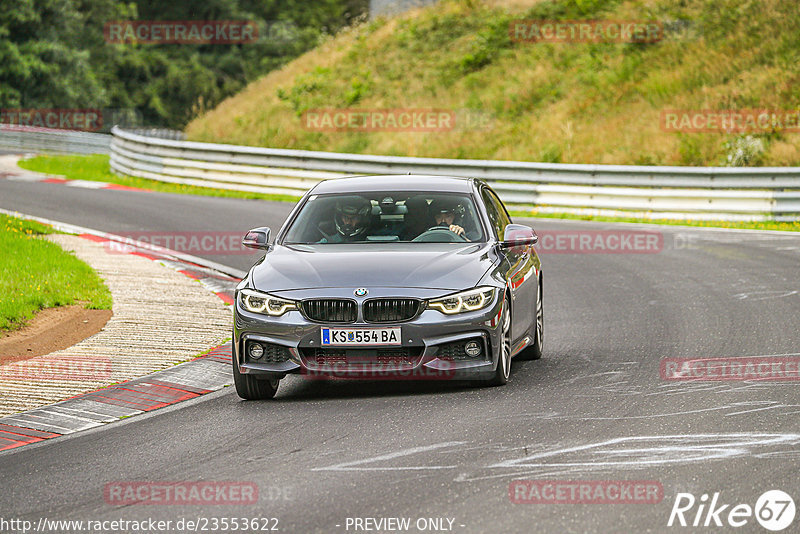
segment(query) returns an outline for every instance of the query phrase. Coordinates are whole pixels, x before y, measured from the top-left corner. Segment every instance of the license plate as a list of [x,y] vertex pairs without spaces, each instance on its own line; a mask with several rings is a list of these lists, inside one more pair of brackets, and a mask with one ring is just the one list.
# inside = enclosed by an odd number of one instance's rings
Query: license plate
[[363,346],[386,345],[401,345],[401,327],[393,328],[367,329],[353,329],[321,328],[321,335],[322,339],[320,343],[324,346]]

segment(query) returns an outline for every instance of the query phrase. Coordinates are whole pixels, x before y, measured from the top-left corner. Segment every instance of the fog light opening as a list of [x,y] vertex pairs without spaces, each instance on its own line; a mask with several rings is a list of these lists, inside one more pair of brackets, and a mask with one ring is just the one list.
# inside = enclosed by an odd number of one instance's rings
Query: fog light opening
[[249,356],[254,359],[260,359],[264,354],[264,348],[261,344],[257,343],[250,343],[248,350]]
[[475,341],[468,341],[464,346],[464,350],[467,355],[471,357],[477,357],[482,353],[482,349],[479,343]]

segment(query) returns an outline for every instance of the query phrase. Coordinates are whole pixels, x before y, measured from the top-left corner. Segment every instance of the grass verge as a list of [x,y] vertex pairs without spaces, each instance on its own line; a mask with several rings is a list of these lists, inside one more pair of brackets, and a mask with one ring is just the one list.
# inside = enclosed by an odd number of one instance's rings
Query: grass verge
[[589,215],[581,215],[566,213],[540,213],[535,211],[512,210],[508,211],[512,217],[561,219],[580,220],[599,222],[653,224],[672,226],[685,226],[719,228],[782,231],[800,231],[800,221],[783,222],[777,221],[715,221],[668,219],[648,219],[629,217],[595,216]]
[[297,198],[289,195],[271,194],[228,190],[170,183],[135,177],[124,177],[111,173],[109,165],[109,155],[43,155],[20,161],[18,164],[21,168],[37,172],[62,176],[70,180],[76,179],[90,181],[99,181],[158,192],[194,195],[296,202]]
[[42,309],[79,303],[90,309],[111,309],[112,303],[111,293],[97,273],[85,263],[56,244],[41,238],[44,234],[55,233],[51,228],[32,221],[28,221],[0,214],[0,268],[0,332],[18,329],[38,311]]

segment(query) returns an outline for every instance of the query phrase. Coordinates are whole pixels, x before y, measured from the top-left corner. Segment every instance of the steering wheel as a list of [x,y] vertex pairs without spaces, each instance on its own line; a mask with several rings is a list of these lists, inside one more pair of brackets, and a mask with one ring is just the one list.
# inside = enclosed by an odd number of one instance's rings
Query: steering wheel
[[449,227],[435,226],[430,228],[412,240],[412,242],[467,242],[466,238],[449,230]]

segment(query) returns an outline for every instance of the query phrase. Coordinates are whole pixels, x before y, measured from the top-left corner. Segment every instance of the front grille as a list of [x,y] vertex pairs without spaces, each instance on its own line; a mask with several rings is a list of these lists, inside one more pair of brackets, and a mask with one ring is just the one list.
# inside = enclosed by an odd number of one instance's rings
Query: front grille
[[343,299],[315,299],[302,301],[301,306],[303,312],[306,317],[313,321],[331,323],[351,323],[356,321],[357,317],[357,306],[354,300]]
[[264,353],[262,357],[258,359],[255,359],[249,356],[249,347],[254,341],[248,341],[246,345],[247,350],[246,354],[249,361],[269,363],[279,363],[287,361],[290,359],[291,355],[290,349],[284,346],[260,342],[258,343],[264,348]]
[[384,323],[406,321],[415,317],[418,313],[422,301],[417,299],[401,298],[382,298],[378,299],[371,299],[364,302],[363,307],[364,320],[367,322],[378,323]]
[[303,354],[309,361],[318,365],[331,366],[340,365],[373,364],[385,366],[414,366],[421,353],[421,348],[394,347],[392,348],[364,349],[349,349],[335,348],[325,349],[321,348],[309,349],[303,349]]
[[[482,359],[486,359],[485,346],[481,338],[472,338],[439,345],[436,353],[436,357],[443,360],[460,361]],[[483,350],[480,355],[473,357],[468,355],[464,350],[465,344],[471,341],[477,341]]]

